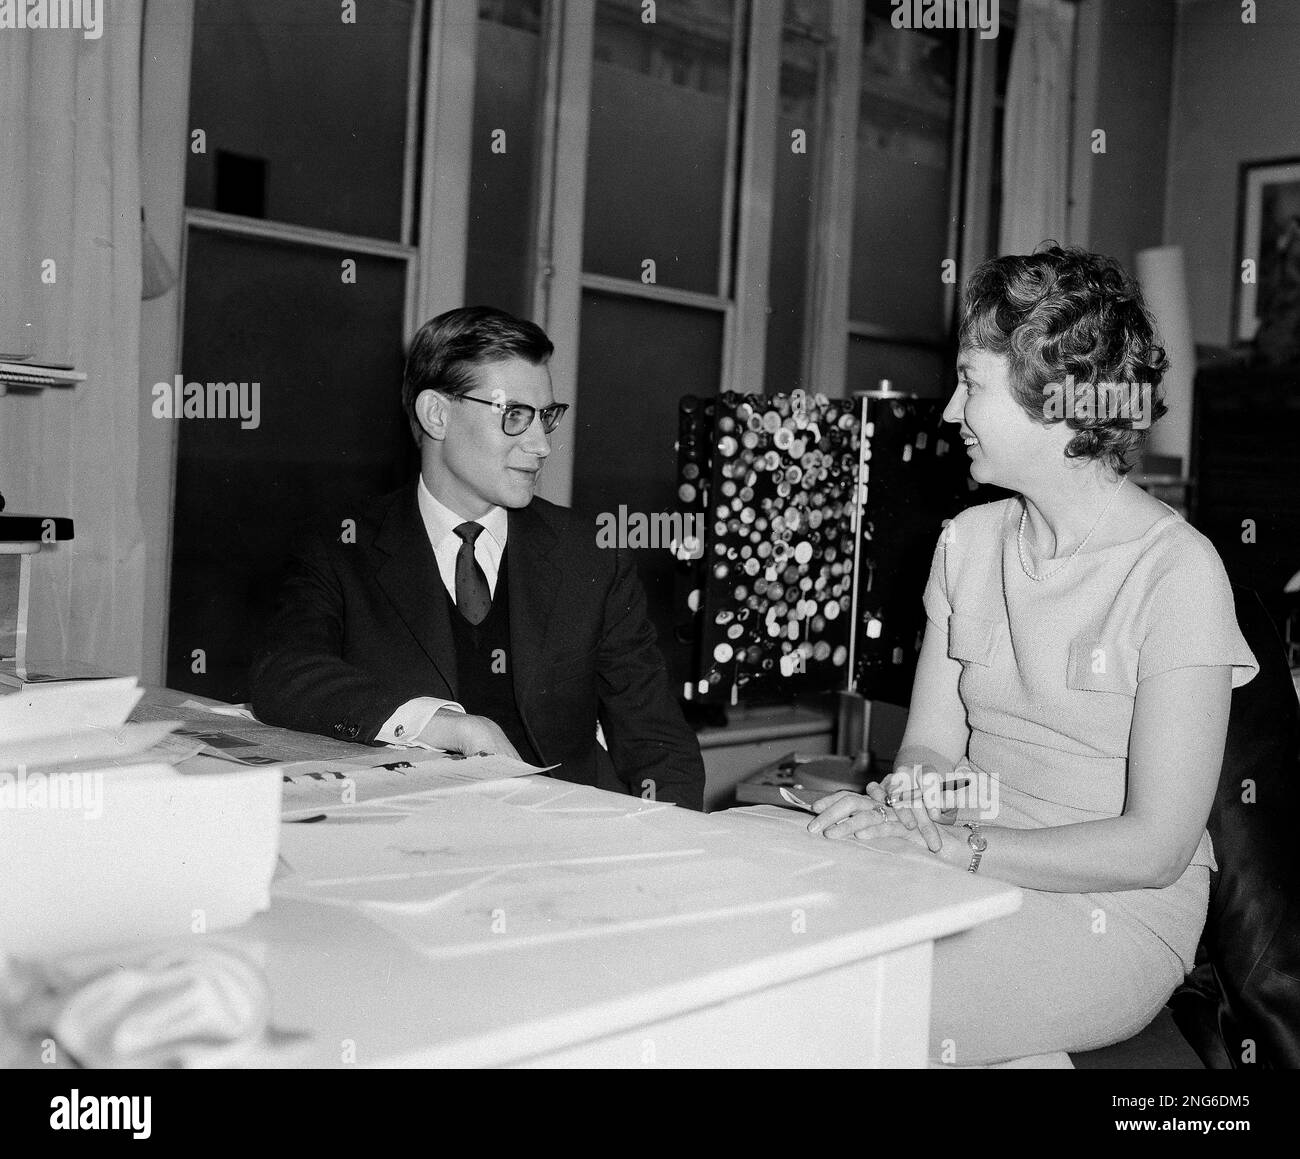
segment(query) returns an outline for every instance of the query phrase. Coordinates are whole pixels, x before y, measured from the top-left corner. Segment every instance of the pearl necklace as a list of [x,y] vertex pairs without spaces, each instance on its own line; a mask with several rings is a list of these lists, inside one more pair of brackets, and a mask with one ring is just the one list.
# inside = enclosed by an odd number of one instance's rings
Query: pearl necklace
[[1083,549],[1090,540],[1107,513],[1127,479],[1127,475],[1121,477],[1119,485],[1115,489],[1091,529],[1070,555],[1049,572],[1037,574],[1031,569],[1027,561],[1024,548],[1024,534],[1028,513],[1027,504],[1022,512],[1017,539],[1018,554],[1022,568],[1027,577],[1036,582],[1043,582],[1053,577],[1066,567]]

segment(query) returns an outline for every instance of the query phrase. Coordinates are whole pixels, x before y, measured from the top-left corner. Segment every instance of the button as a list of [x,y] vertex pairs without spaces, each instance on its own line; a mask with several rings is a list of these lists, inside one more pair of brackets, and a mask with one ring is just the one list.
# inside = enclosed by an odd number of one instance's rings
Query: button
[[715,646],[713,653],[714,659],[719,663],[726,663],[732,659],[733,653],[733,648],[728,642],[721,642]]
[[694,486],[689,483],[683,483],[679,488],[677,493],[680,501],[684,503],[692,503],[696,496],[696,490]]

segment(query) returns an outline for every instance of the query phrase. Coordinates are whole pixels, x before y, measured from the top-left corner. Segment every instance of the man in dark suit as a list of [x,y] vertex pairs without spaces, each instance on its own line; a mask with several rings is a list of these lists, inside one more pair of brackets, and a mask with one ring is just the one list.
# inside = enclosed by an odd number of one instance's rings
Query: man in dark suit
[[[451,310],[425,324],[411,343],[401,397],[421,454],[420,480],[378,501],[333,539],[318,539],[296,555],[252,677],[254,711],[262,721],[353,741],[502,754],[542,765],[560,764],[554,776],[702,809],[704,773],[698,744],[672,694],[632,562],[623,551],[598,547],[593,525],[534,495],[552,431],[568,407],[556,403],[546,363],[554,347],[540,328],[492,308]],[[599,719],[608,750],[596,741]]]

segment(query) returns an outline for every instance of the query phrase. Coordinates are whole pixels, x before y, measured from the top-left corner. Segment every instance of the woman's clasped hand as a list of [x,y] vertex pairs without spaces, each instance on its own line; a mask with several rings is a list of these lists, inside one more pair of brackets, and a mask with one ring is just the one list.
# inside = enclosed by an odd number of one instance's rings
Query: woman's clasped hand
[[[808,826],[810,832],[834,839],[870,840],[882,837],[903,837],[935,854],[954,842],[950,827],[956,822],[957,810],[951,782],[946,782],[937,770],[929,766],[918,765],[896,770],[881,782],[868,782],[863,794],[841,791],[813,802],[812,808],[817,815]],[[949,834],[948,842],[942,836],[945,829]]]

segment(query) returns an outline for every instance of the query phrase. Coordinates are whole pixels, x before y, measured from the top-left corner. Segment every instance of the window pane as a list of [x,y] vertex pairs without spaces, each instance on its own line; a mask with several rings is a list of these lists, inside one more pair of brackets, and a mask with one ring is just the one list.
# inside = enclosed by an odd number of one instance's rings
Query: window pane
[[[414,444],[400,407],[406,262],[357,254],[357,284],[343,284],[339,275],[340,252],[191,229],[188,244],[182,375],[184,382],[250,383],[248,397],[259,401],[256,427],[217,416],[177,420],[178,448],[167,681],[169,686],[232,700],[247,700],[247,669],[278,586],[279,573],[297,534],[399,485],[414,472]],[[205,650],[206,674],[191,671],[194,648]]]
[[955,383],[954,357],[942,351],[872,339],[850,334],[847,357],[846,388],[848,392],[881,389],[881,379],[888,379],[892,390],[929,397],[947,397]]
[[400,241],[410,45],[415,0],[371,0],[359,5],[356,24],[344,24],[339,4],[305,0],[199,0],[196,6],[189,125],[206,134],[206,153],[188,153],[187,205]]
[[825,66],[825,3],[787,0],[782,40],[782,52],[776,144],[776,172],[768,286],[769,313],[765,356],[765,389],[768,394],[787,393],[798,387],[812,389],[803,378],[804,333],[815,194],[823,140],[823,109]]
[[641,282],[644,260],[654,260],[657,284],[717,294],[726,175],[733,5],[731,0],[701,0],[658,3],[655,24],[641,23],[641,5],[628,0],[605,0],[597,5],[585,211],[584,270]]
[[478,36],[465,301],[471,304],[490,304],[527,318],[531,313],[533,197],[536,134],[542,106],[541,0],[485,0],[480,6]]
[[[588,291],[583,293],[573,494],[574,506],[586,513],[617,512],[620,504],[647,515],[676,508],[676,452],[679,401],[684,394],[716,396],[721,376],[722,313]],[[673,621],[673,557],[668,549],[636,551],[639,572],[647,590],[651,616],[667,652]]]
[[951,139],[959,32],[949,30],[925,31],[892,28],[887,5],[871,0],[863,28],[863,53],[850,294],[850,319],[884,326],[900,334],[940,339],[947,335],[941,264],[948,257],[949,199],[952,178]]

